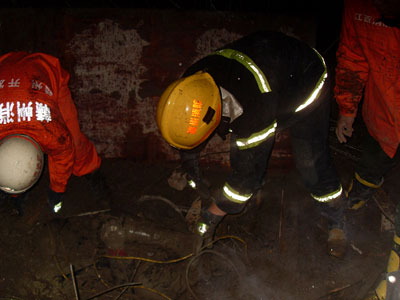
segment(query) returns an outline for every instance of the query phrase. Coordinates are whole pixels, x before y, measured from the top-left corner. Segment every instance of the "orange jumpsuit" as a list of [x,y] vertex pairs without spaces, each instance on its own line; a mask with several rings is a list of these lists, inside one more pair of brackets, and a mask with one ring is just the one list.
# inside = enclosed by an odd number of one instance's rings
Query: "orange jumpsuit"
[[379,12],[372,4],[372,0],[346,0],[341,34],[337,55],[335,96],[339,106],[340,114],[347,116],[355,117],[357,113],[357,107],[363,95],[365,89],[362,115],[370,135],[376,140],[387,155],[392,158],[396,152],[400,141],[400,29],[395,27],[389,27],[378,20],[380,16]]
[[100,167],[101,161],[94,146],[80,130],[77,111],[68,88],[69,74],[62,68],[58,59],[52,56],[41,53],[11,52],[0,57],[0,139],[10,134],[24,134],[33,138],[40,145],[43,152],[47,154],[50,179],[50,188],[57,193],[65,192],[68,180],[72,173],[77,176],[89,174]]

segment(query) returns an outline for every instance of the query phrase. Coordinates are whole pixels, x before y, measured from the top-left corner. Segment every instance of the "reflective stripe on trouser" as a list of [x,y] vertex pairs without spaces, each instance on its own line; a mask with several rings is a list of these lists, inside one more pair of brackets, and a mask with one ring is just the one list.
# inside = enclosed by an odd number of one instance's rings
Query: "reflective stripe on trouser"
[[364,179],[356,172],[355,175],[356,180],[360,182],[362,184],[368,187],[377,189],[378,188],[382,186],[384,179],[382,178],[380,182],[381,183],[375,184]]
[[319,202],[328,202],[333,200],[341,196],[343,192],[343,189],[341,185],[340,184],[339,188],[334,191],[323,195],[319,195],[311,194],[312,197]]
[[246,202],[251,198],[253,194],[251,193],[246,194],[238,192],[238,191],[234,189],[227,183],[225,183],[225,184],[222,191],[225,198],[232,202],[242,204]]

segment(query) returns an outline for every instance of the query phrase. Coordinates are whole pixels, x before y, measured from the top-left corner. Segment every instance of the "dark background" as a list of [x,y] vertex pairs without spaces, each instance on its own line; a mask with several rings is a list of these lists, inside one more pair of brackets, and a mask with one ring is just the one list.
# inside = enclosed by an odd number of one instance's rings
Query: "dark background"
[[75,1],[71,0],[57,1],[43,1],[14,0],[10,1],[1,1],[0,8],[54,8],[63,9],[86,8],[108,8],[112,9],[125,8],[132,8],[156,10],[177,10],[186,11],[190,10],[215,11],[223,11],[243,13],[247,12],[266,13],[275,13],[289,15],[301,15],[315,19],[318,25],[317,38],[317,49],[326,55],[330,55],[336,48],[340,30],[341,15],[343,7],[343,1],[332,0],[330,1],[292,1],[288,0],[274,1],[234,0],[194,0],[190,1],[184,0],[144,0],[140,1],[118,0],[97,0]]

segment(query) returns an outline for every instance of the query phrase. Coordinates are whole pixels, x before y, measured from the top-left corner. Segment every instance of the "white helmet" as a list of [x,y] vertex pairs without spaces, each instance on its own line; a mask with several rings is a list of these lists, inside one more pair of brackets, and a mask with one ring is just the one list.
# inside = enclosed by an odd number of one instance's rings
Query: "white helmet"
[[40,177],[43,168],[44,156],[42,150],[36,141],[27,135],[16,134],[7,136],[0,141],[0,189],[6,193],[15,194],[23,193],[34,185]]

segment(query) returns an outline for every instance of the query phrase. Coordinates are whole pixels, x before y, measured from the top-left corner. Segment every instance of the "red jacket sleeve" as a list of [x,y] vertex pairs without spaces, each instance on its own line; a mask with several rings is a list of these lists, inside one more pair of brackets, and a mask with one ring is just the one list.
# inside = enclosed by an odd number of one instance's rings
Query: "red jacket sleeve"
[[49,154],[48,157],[48,162],[50,182],[50,188],[54,191],[58,193],[65,192],[68,181],[72,173],[73,166],[74,152],[74,148],[72,147],[62,149],[65,151]]
[[357,31],[355,25],[355,19],[361,7],[357,7],[356,3],[362,3],[357,1],[348,0],[345,1],[339,45],[336,55],[337,60],[336,73],[336,81],[334,91],[336,100],[338,104],[340,114],[347,116],[355,117],[357,113],[358,105],[362,97],[363,91],[368,75],[369,67],[358,40]]

